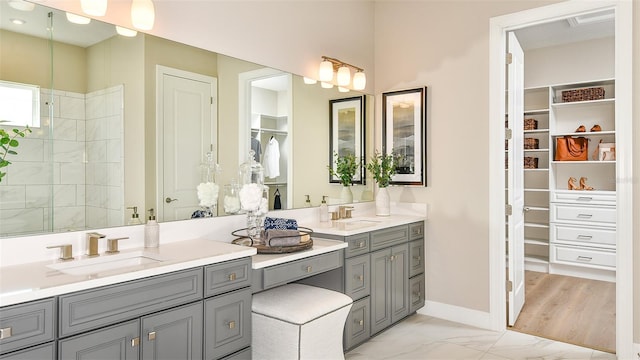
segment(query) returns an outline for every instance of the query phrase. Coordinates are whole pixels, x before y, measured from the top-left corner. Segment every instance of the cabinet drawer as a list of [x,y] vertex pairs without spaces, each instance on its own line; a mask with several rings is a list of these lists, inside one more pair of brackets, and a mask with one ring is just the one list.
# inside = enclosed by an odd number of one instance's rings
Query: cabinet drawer
[[370,297],[366,297],[353,303],[352,307],[345,323],[344,334],[344,345],[345,351],[368,340],[370,336]]
[[345,236],[345,241],[348,242],[348,246],[345,250],[345,257],[347,258],[368,253],[370,246],[370,242],[369,233],[360,234],[346,237]]
[[244,259],[235,260],[212,265],[206,266],[204,270],[205,282],[205,290],[204,288],[205,297],[213,296],[251,285],[251,258],[242,258]]
[[409,224],[409,240],[413,240],[420,239],[424,237],[424,222],[417,222],[419,223],[415,223]]
[[135,359],[139,359],[139,344],[140,324],[138,319],[74,336],[58,341],[58,350],[60,359]]
[[395,245],[407,242],[409,238],[409,225],[401,225],[403,226],[398,226],[387,229],[379,230],[372,232],[370,236],[371,240],[371,251],[377,250]]
[[410,292],[409,307],[409,314],[414,313],[425,305],[425,277],[423,273],[419,275],[409,279],[409,288]]
[[425,269],[424,260],[424,240],[418,240],[414,241],[411,241],[409,247],[409,278],[419,274],[424,273],[424,267]]
[[574,265],[580,265],[588,267],[604,268],[609,269],[615,269],[616,263],[616,254],[614,250],[593,249],[573,247],[569,246],[555,245],[551,244],[551,261],[557,263],[562,263]]
[[609,228],[600,228],[584,226],[576,226],[552,223],[550,224],[551,230],[551,242],[558,242],[573,243],[573,245],[601,246],[602,247],[615,248],[616,244],[616,233],[615,229]]
[[580,204],[605,205],[616,205],[616,196],[615,192],[577,192],[573,190],[571,191],[553,191],[551,197],[550,202],[556,202]]
[[1,356],[0,355],[0,360],[56,360],[55,342],[49,342],[49,343],[24,350],[15,352]]
[[251,302],[252,296],[250,287],[211,298],[205,300],[204,310],[205,322],[205,330],[204,334],[205,344],[205,359],[217,359],[247,347],[251,345]]
[[0,311],[0,354],[26,347],[53,340],[55,333],[55,299],[48,299],[3,307]]
[[265,268],[263,272],[263,289],[287,283],[340,267],[342,263],[343,252],[339,251],[334,251],[329,253],[315,256]]
[[356,257],[345,260],[345,294],[356,300],[369,295],[370,293],[370,259],[369,254]]
[[565,222],[577,224],[609,226],[616,226],[616,211],[615,207],[605,206],[583,206],[563,204],[551,204],[551,222]]
[[94,328],[129,319],[153,312],[201,299],[203,295],[202,267],[166,274],[116,285],[102,287],[62,296],[59,299],[59,306],[60,320],[59,329],[61,337]]

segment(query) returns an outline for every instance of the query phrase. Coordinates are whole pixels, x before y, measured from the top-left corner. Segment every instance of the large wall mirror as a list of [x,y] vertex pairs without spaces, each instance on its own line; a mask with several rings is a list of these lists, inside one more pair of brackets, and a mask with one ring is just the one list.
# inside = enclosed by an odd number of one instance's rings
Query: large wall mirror
[[[11,164],[1,170],[8,173],[0,182],[0,237],[101,228],[135,223],[132,214],[135,206],[143,223],[148,209],[153,207],[163,221],[186,219],[198,206],[186,204],[196,197],[196,184],[201,180],[203,158],[207,152],[212,153],[221,169],[215,179],[220,188],[217,216],[226,215],[222,203],[223,187],[237,177],[238,166],[247,153],[252,139],[259,135],[264,143],[275,137],[284,149],[280,159],[285,162],[279,176],[271,178],[272,190],[286,194],[282,200],[283,208],[303,207],[308,194],[312,205],[318,205],[323,194],[334,203],[339,203],[341,187],[328,182],[330,101],[362,95],[306,84],[302,77],[223,55],[141,33],[129,37],[118,34],[114,26],[94,20],[84,25],[69,23],[66,13],[36,4],[32,11],[19,11],[0,1],[0,89],[17,84],[34,85],[40,121],[15,149],[18,154],[6,156]],[[367,154],[373,151],[373,95],[366,97],[365,121]],[[372,181],[354,187],[354,201],[372,200]],[[173,89],[173,96],[183,96],[182,106],[174,106],[172,101],[158,101],[171,93]],[[20,125],[4,123],[0,127],[9,132]],[[184,78],[196,85],[183,90]],[[169,188],[181,191],[180,195],[166,193]],[[25,19],[25,24],[14,24],[12,19]],[[286,131],[278,127],[286,120]],[[182,209],[173,211],[167,204]]]

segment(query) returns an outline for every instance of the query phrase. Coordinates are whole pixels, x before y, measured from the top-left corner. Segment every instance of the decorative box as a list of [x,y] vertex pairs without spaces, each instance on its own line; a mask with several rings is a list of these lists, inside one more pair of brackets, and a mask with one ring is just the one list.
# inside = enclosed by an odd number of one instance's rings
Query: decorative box
[[604,99],[605,92],[603,87],[592,87],[588,88],[584,88],[574,89],[562,91],[562,102],[569,102],[584,101]]
[[536,157],[524,157],[524,169],[537,169],[538,167],[538,158]]
[[534,130],[538,128],[538,123],[536,119],[532,118],[525,118],[524,121],[524,130]]
[[539,139],[535,138],[524,138],[524,149],[539,149]]

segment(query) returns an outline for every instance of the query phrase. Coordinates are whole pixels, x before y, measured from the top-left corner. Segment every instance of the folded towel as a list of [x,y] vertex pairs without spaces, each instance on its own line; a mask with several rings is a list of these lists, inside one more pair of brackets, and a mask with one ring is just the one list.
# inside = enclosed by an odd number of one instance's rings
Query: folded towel
[[275,229],[280,230],[297,230],[298,228],[297,222],[295,219],[277,218],[265,217],[264,224],[264,229],[267,230]]
[[269,246],[292,246],[300,244],[301,238],[300,233],[296,230],[282,230],[272,229],[270,230],[263,230],[261,233],[261,239]]

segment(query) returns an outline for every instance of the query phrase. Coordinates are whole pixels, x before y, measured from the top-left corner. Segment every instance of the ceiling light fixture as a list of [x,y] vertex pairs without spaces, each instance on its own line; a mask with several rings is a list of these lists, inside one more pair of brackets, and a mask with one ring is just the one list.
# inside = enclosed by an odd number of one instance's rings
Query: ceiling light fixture
[[66,17],[69,22],[76,24],[85,25],[90,23],[91,19],[86,17],[67,12],[66,13]]
[[352,89],[357,90],[364,90],[366,83],[366,76],[363,69],[337,59],[325,56],[322,56],[322,60],[320,64],[319,73],[319,80],[321,81],[328,82],[333,80],[333,74],[335,70],[337,73],[336,79],[338,85],[343,87],[348,86],[351,82],[351,75],[350,68],[354,69],[356,72],[353,77]]
[[17,10],[24,11],[33,11],[35,7],[35,4],[22,0],[10,0],[8,3],[9,6]]
[[83,12],[89,15],[96,16],[103,16],[106,14],[107,6],[107,0],[80,0],[81,6]]
[[127,37],[134,37],[137,35],[137,31],[122,27],[116,25],[115,27],[116,29],[117,34]]
[[133,0],[131,7],[131,18],[133,26],[138,29],[143,30],[151,30],[153,27],[155,19],[155,9],[152,0]]

